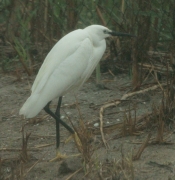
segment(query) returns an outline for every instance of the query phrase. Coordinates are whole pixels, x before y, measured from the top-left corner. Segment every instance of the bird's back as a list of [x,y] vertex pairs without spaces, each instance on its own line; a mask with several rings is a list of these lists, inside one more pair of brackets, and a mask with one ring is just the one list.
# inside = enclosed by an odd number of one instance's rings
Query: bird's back
[[[40,91],[47,79],[53,72],[54,69],[59,66],[61,62],[62,62],[70,55],[74,52],[75,52],[77,48],[81,45],[81,43],[87,36],[87,34],[83,31],[80,29],[78,30],[76,30],[68,34],[62,38],[57,42],[48,54],[45,59],[35,79],[34,83],[32,87],[32,92],[37,91],[37,92]],[[43,79],[44,83],[40,83]],[[39,82],[41,85],[42,86],[38,86]]]

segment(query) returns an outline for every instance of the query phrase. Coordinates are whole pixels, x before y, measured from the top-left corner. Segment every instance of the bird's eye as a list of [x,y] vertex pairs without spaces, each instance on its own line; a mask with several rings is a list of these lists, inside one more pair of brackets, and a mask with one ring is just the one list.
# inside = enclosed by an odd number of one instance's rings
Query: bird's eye
[[102,31],[106,34],[107,32],[107,30]]

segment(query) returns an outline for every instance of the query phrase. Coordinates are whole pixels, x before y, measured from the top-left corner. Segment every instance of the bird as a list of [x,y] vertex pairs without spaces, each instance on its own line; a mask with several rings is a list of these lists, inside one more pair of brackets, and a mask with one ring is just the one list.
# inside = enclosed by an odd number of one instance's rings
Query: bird
[[[19,112],[19,114],[24,116],[26,118],[32,118],[36,116],[42,109],[56,120],[56,141],[57,157],[59,157],[60,133],[59,127],[61,123],[72,135],[76,135],[76,132],[60,118],[60,110],[62,101],[62,97],[69,92],[74,92],[78,90],[85,82],[90,76],[99,62],[103,55],[105,51],[106,47],[106,41],[105,39],[111,36],[124,36],[133,37],[135,36],[127,33],[116,32],[109,29],[101,25],[90,25],[83,29],[78,29],[71,32],[66,35],[59,40],[53,47],[47,55],[35,79],[32,87],[30,96],[23,105]],[[52,100],[56,99],[58,97],[58,102],[57,107],[55,113],[49,107]]]

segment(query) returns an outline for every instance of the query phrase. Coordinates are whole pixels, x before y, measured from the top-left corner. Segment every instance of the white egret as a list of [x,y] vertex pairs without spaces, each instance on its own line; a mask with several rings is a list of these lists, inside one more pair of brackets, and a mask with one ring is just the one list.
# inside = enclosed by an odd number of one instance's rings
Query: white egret
[[[132,37],[133,35],[128,34],[124,33],[118,33],[111,30],[103,26],[99,25],[92,25],[83,29],[79,29],[71,32],[58,41],[48,54],[45,59],[37,75],[32,87],[30,96],[24,104],[20,110],[19,114],[23,115],[27,118],[31,118],[35,116],[43,109],[49,114],[56,120],[56,138],[57,142],[56,147],[59,148],[60,141],[59,126],[60,122],[71,134],[75,134],[74,130],[70,127],[63,121],[60,118],[60,110],[62,98],[63,95],[70,91],[77,90],[90,76],[99,62],[106,49],[106,43],[105,38],[112,36],[128,36]],[[50,110],[49,106],[51,102],[54,98],[59,98],[58,104],[55,113]]]

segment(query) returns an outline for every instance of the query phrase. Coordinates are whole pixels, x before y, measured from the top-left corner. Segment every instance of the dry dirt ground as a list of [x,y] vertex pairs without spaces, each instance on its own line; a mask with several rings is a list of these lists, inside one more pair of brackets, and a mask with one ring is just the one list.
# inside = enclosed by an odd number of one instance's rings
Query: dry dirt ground
[[[75,157],[70,155],[76,155],[78,151],[73,140],[64,145],[65,140],[71,135],[61,126],[61,140],[60,151],[68,156],[67,159],[56,162],[52,162],[48,161],[56,155],[55,143],[55,121],[43,111],[36,117],[27,121],[18,115],[19,109],[30,94],[30,90],[34,77],[28,79],[24,74],[21,81],[16,81],[16,77],[2,74],[0,76],[0,166],[0,179],[15,179],[38,180],[53,180],[66,179],[72,175],[73,180],[91,179],[110,180],[130,179],[139,180],[166,180],[175,179],[175,136],[172,128],[166,126],[164,130],[164,137],[168,143],[156,144],[152,144],[146,147],[138,160],[132,160],[132,157],[136,154],[150,132],[152,132],[152,136],[150,140],[155,138],[157,133],[156,128],[149,124],[145,128],[133,133],[133,135],[128,135],[122,136],[118,128],[110,129],[104,133],[106,139],[109,147],[106,149],[102,142],[101,135],[99,129],[99,112],[100,108],[103,104],[120,98],[131,90],[131,81],[127,75],[121,74],[114,77],[108,74],[103,74],[103,81],[106,88],[98,88],[95,84],[93,75],[76,94],[67,94],[63,99],[63,106],[61,112],[63,120],[70,124],[69,118],[77,128],[80,117],[81,116],[88,130],[92,130],[92,139],[88,146],[94,151],[90,161],[89,166],[85,164],[81,155]],[[119,124],[129,116],[134,117],[136,108],[136,117],[138,117],[152,111],[152,104],[158,105],[161,101],[162,94],[159,88],[155,90],[133,96],[124,101],[117,106],[106,109],[103,119],[104,126],[113,127],[112,124]],[[27,155],[21,151],[22,145],[25,145],[26,135],[31,133],[27,145]],[[56,101],[54,101],[51,106],[54,110],[56,106]],[[24,142],[22,142],[22,132],[25,134]],[[79,112],[76,104],[78,101]],[[132,110],[130,115],[128,109]],[[25,146],[23,146],[23,150],[25,153]],[[24,131],[21,130],[24,124]]]

